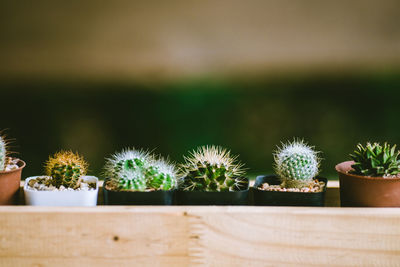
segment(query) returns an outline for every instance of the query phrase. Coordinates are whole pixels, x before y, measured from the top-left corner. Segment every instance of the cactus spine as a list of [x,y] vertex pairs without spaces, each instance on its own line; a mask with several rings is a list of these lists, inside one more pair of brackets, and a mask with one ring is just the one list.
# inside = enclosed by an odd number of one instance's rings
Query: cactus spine
[[57,187],[63,186],[67,188],[71,188],[75,189],[80,186],[81,178],[82,176],[86,175],[88,165],[85,160],[81,156],[70,151],[61,151],[49,157],[49,158],[45,165],[46,175],[51,176],[53,185]]
[[185,164],[181,165],[182,179],[180,184],[180,188],[186,191],[216,191],[220,192],[225,191],[238,191],[246,189],[248,186],[248,180],[242,176],[246,173],[243,168],[244,165],[237,161],[237,156],[231,156],[230,151],[218,146],[202,146],[191,152],[189,157],[185,157]]
[[294,140],[293,142],[289,142],[285,144],[282,144],[282,147],[278,147],[274,154],[275,166],[275,171],[282,181],[282,186],[288,188],[300,188],[306,186],[312,182],[319,172],[320,160],[318,156],[318,152],[314,151],[313,147],[309,146],[302,140]]
[[7,152],[6,147],[6,140],[5,142],[4,137],[0,136],[0,171],[1,171],[5,170],[6,160],[6,156]]
[[111,183],[112,187],[119,189],[117,190],[134,191],[161,190],[171,190],[177,188],[177,172],[174,165],[161,157],[158,157],[146,151],[141,150],[137,150],[133,149],[126,149],[121,152],[114,154],[111,158],[107,159],[104,169],[104,173]]

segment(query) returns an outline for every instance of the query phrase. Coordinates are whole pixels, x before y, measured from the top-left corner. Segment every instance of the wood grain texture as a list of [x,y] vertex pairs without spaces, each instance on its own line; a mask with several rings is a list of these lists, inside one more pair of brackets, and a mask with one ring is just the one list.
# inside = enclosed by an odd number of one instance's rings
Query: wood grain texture
[[168,207],[108,206],[89,208],[58,208],[15,206],[0,207],[0,266],[131,266],[135,265],[156,266],[195,266],[199,265],[216,266],[322,266],[399,266],[400,260],[400,209],[392,208],[385,209],[262,207]]

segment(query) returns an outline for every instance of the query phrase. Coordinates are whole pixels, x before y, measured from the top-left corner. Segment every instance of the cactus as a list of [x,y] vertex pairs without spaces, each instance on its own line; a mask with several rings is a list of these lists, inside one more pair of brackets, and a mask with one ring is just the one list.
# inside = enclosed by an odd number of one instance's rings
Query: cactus
[[126,149],[119,153],[114,154],[111,158],[107,159],[104,169],[104,173],[109,180],[112,186],[118,190],[135,191],[160,190],[171,190],[176,188],[177,184],[177,172],[174,165],[160,157],[159,158],[147,151],[133,149]]
[[282,144],[282,147],[278,147],[276,151],[274,152],[275,170],[282,182],[282,187],[289,188],[300,188],[309,185],[317,175],[319,173],[320,159],[317,152],[313,150],[313,147],[309,146],[302,140],[294,140],[293,142],[289,142],[285,144]]
[[151,189],[160,190],[171,190],[176,188],[178,183],[177,180],[177,172],[174,165],[163,159],[159,157],[159,159],[152,161],[149,165],[145,172],[147,187]]
[[0,136],[0,171],[1,171],[5,170],[6,164],[7,155],[6,140],[5,142],[4,137]]
[[82,176],[86,175],[88,165],[85,161],[81,156],[70,151],[61,151],[53,155],[53,157],[49,157],[49,158],[45,165],[46,176],[52,176],[52,181],[53,185],[57,187],[63,186],[67,188],[71,188],[75,189],[80,186],[81,178]]
[[397,176],[400,172],[400,161],[398,158],[400,152],[396,150],[396,145],[391,146],[390,144],[386,143],[382,146],[378,143],[367,143],[365,147],[360,144],[357,145],[357,149],[350,156],[355,162],[352,166],[353,170],[351,173],[359,175],[375,177],[392,177]]
[[145,191],[146,189],[146,179],[145,175],[142,170],[134,169],[124,169],[119,172],[119,176],[118,177],[114,182],[116,182],[119,190],[134,191]]
[[185,163],[181,167],[182,177],[183,177],[180,183],[180,188],[186,191],[216,191],[220,192],[225,191],[238,191],[246,189],[248,186],[248,180],[242,176],[246,173],[245,172],[241,163],[237,161],[237,156],[231,156],[230,151],[218,146],[202,146],[190,153],[190,157],[185,157]]

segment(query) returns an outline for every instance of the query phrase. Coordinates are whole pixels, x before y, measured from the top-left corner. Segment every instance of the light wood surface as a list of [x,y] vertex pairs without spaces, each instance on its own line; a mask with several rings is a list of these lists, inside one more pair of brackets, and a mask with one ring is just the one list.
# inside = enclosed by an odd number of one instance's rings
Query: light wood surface
[[[299,207],[209,206],[100,206],[88,208],[71,207],[1,206],[0,211],[0,266],[252,266],[400,266],[400,208],[347,208],[329,207],[321,208]],[[338,203],[338,182],[329,182],[327,197],[333,199],[328,203]]]
[[400,209],[391,208],[387,209],[265,207],[220,207],[214,206],[192,207],[171,207],[107,206],[91,208],[59,208],[16,206],[0,207],[0,266],[131,266],[135,265],[172,266],[194,266],[199,264],[211,266],[278,266],[282,265],[301,266],[397,266],[400,262]]

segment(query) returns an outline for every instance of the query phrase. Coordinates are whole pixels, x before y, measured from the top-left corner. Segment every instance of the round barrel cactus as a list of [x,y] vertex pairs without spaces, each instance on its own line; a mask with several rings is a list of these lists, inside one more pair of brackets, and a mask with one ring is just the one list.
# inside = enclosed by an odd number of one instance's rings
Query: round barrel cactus
[[177,172],[175,166],[164,159],[160,158],[151,162],[150,163],[145,171],[147,187],[151,189],[160,190],[171,190],[176,188],[178,183],[177,180]]
[[187,191],[212,191],[216,192],[231,191],[238,191],[246,189],[248,186],[248,180],[244,176],[245,172],[241,163],[237,161],[237,156],[231,156],[230,151],[218,146],[201,146],[189,154],[191,155],[185,158],[185,163],[181,167],[182,179],[180,183],[180,189]]
[[123,151],[113,154],[110,158],[106,159],[106,163],[104,167],[104,173],[106,177],[118,177],[121,171],[133,169],[134,170],[142,170],[148,167],[147,166],[148,162],[152,160],[149,152],[142,150],[137,150],[133,149],[124,149]]
[[119,190],[136,191],[161,190],[171,190],[176,188],[177,184],[177,173],[175,165],[165,160],[161,157],[157,157],[147,151],[137,150],[133,149],[126,149],[121,152],[115,154],[107,160],[103,171],[113,187]]
[[130,168],[132,169],[124,169],[119,172],[119,176],[117,177],[119,178],[114,181],[117,183],[118,189],[122,190],[131,191],[145,191],[146,189],[146,178],[144,174],[141,170]]
[[81,178],[82,176],[86,175],[88,165],[84,159],[79,155],[70,151],[60,151],[55,154],[49,158],[45,165],[46,175],[52,177],[52,184],[58,188],[62,185],[67,188],[71,188],[75,189],[80,186]]
[[320,160],[318,156],[318,152],[314,151],[313,147],[309,146],[302,140],[293,140],[295,141],[284,144],[276,150],[274,154],[275,166],[275,171],[282,181],[282,185],[287,188],[300,188],[306,186],[312,182],[319,172]]

